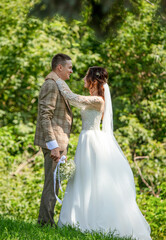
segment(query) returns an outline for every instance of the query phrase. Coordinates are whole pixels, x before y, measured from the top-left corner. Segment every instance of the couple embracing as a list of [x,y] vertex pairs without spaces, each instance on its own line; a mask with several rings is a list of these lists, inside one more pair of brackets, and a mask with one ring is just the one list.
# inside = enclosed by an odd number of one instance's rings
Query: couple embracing
[[[64,54],[56,54],[52,60],[52,70],[47,76],[40,90],[38,106],[38,115],[35,139],[35,144],[41,147],[44,155],[45,179],[41,200],[38,222],[43,225],[48,223],[55,227],[54,216],[54,209],[56,201],[54,190],[54,183],[53,174],[56,166],[61,156],[67,154],[67,150],[72,121],[71,105],[81,109],[82,123],[82,127],[75,156],[76,171],[74,176],[68,182],[58,222],[58,226],[70,225],[79,228],[82,232],[89,231],[101,232],[105,234],[113,231],[121,237],[132,237],[138,240],[150,240],[150,228],[144,217],[138,207],[136,201],[136,195],[133,174],[127,160],[117,142],[113,134],[113,119],[111,98],[108,83],[107,85],[108,73],[103,67],[90,67],[87,72],[84,78],[84,87],[89,90],[91,96],[84,96],[73,93],[65,82],[65,80],[69,79],[72,72],[72,62],[70,57]],[[58,184],[56,184],[56,193],[58,196]],[[100,123],[102,120],[102,130],[100,130]]]

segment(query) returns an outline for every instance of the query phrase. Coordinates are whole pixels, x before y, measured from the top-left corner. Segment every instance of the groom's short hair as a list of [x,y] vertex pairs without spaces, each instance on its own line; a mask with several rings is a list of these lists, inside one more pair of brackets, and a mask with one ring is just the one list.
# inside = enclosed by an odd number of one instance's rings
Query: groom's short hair
[[55,70],[59,63],[60,64],[63,66],[65,66],[67,60],[71,60],[71,59],[68,55],[60,53],[59,53],[55,55],[52,60],[52,70]]

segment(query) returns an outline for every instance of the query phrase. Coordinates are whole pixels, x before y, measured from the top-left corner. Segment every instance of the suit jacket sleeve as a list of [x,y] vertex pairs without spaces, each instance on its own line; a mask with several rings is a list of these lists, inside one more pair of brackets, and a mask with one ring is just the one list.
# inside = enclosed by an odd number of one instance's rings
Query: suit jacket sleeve
[[99,110],[99,111],[103,110],[104,105],[104,101],[101,97],[97,96],[84,96],[73,93],[68,86],[63,80],[59,78],[56,82],[58,86],[58,88],[61,93],[66,100],[68,100],[70,104],[76,107],[81,108],[85,108]]
[[58,89],[56,84],[54,80],[48,79],[50,80],[46,80],[41,89],[41,91],[39,97],[40,118],[41,125],[43,129],[44,134],[45,142],[50,142],[48,141],[56,140],[52,126],[51,119],[53,118],[54,112],[56,108],[56,102],[58,93]]

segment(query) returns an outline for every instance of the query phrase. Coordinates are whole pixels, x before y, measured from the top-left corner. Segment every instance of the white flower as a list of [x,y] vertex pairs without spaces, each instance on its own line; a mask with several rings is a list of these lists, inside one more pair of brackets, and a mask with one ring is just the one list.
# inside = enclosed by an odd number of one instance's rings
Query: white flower
[[[70,159],[71,160],[68,160],[63,164],[60,165],[60,171],[59,176],[60,174],[60,180],[62,181],[66,179],[67,180],[68,180],[74,176],[76,168],[74,160]],[[56,176],[58,180],[58,173]]]
[[96,72],[96,76],[99,76],[100,78],[100,73],[98,72]]

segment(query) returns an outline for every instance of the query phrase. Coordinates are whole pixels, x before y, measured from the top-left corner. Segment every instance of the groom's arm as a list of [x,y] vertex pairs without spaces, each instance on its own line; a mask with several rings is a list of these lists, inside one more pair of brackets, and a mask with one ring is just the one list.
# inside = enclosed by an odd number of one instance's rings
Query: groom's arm
[[47,80],[43,85],[41,89],[39,100],[40,116],[41,124],[43,129],[45,141],[46,141],[46,144],[49,150],[51,150],[51,157],[55,160],[57,160],[60,156],[59,151],[59,147],[55,137],[51,122],[51,120],[54,114],[54,112],[56,108],[56,103],[58,91],[58,89],[55,82],[52,80]]
[[50,150],[52,150],[58,147],[59,147],[59,146],[56,140],[51,140],[53,141],[46,142],[47,148]]

